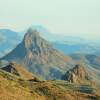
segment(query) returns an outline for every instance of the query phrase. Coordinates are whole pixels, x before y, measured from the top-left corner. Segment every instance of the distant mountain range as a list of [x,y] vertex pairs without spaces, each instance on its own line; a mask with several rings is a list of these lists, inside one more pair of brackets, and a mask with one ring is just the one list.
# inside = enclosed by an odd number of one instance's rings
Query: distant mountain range
[[8,29],[0,29],[0,57],[3,56],[9,52],[16,47],[17,43],[18,45],[21,40],[21,38],[18,34],[18,33]]
[[85,63],[93,67],[94,68],[99,69],[100,71],[100,55],[89,54],[75,53],[73,54],[70,55],[70,56],[73,60],[80,61],[81,60]]

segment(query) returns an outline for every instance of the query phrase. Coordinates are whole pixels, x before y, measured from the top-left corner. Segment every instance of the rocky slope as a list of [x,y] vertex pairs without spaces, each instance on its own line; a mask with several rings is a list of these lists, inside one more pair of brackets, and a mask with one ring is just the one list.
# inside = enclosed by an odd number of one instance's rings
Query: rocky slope
[[25,35],[23,40],[22,43],[19,44],[14,50],[4,57],[1,59],[11,62],[13,61],[20,64],[21,65],[26,67],[26,69],[27,69],[31,72],[37,75],[41,75],[43,78],[48,79],[52,79],[56,78],[60,79],[63,73],[65,73],[65,70],[67,70],[71,68],[72,66],[73,68],[73,63],[74,63],[72,59],[70,57],[66,56],[65,56],[61,53],[52,47],[47,41],[40,37],[39,33],[38,31],[31,28],[30,28]]

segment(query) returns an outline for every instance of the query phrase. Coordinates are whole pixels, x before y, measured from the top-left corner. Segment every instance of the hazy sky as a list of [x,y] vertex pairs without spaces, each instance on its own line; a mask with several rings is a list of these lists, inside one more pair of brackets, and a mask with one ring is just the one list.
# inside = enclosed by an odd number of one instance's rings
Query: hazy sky
[[32,25],[42,25],[48,29],[50,31],[54,33],[58,33],[71,34],[78,35],[90,38],[96,38],[100,37],[100,0],[0,0],[0,28],[11,28],[17,31],[21,31],[28,27]]

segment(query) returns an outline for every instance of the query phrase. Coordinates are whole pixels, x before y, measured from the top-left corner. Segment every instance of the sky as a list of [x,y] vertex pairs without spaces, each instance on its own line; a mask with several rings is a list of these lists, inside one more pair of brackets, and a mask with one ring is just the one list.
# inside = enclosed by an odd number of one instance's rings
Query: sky
[[99,39],[100,35],[100,0],[0,0],[0,28],[8,28],[12,29],[16,31],[21,31],[31,26],[32,25],[40,25],[44,27],[50,31],[51,32],[56,34],[61,33],[59,34],[73,35],[73,36],[75,35],[94,40]]

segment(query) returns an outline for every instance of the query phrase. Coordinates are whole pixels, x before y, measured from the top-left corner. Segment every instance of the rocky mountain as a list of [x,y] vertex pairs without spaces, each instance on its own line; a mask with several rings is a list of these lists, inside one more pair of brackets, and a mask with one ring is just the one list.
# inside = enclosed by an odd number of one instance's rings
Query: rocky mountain
[[88,82],[86,81],[91,81],[92,83],[92,80],[90,76],[91,76],[91,73],[88,72],[87,69],[86,70],[84,66],[86,66],[82,64],[78,64],[76,65],[75,66],[75,67],[66,72],[66,74],[61,78],[63,79],[73,83],[79,83],[77,84]]
[[18,34],[18,32],[13,31],[9,29],[0,29],[0,57],[1,57],[8,53],[13,49],[17,46],[15,45],[18,45],[20,43],[21,39],[21,38]]
[[65,73],[65,70],[67,70],[71,68],[72,66],[73,68],[74,62],[69,56],[65,56],[57,50],[52,47],[52,45],[45,40],[40,36],[38,31],[31,28],[30,28],[25,35],[23,41],[11,52],[7,55],[2,58],[2,60],[6,60],[10,62],[14,61],[15,62],[20,64],[21,65],[26,67],[26,69],[27,69],[31,72],[37,75],[41,75],[43,78],[48,79],[52,79],[56,78],[60,79],[63,73]]

